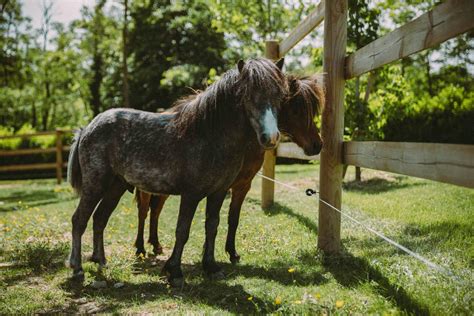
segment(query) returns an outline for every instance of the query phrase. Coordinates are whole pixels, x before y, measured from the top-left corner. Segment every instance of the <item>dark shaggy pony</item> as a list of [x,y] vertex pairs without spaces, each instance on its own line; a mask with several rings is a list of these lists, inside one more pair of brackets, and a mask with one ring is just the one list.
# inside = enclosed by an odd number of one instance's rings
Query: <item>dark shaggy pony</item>
[[182,251],[187,240],[192,219],[199,201],[207,196],[206,233],[203,258],[203,268],[212,277],[221,277],[222,273],[214,258],[214,246],[219,220],[219,212],[226,193],[240,170],[248,144],[257,141],[262,148],[275,148],[279,139],[276,116],[281,102],[288,96],[288,83],[278,66],[266,59],[253,59],[246,63],[239,61],[238,68],[225,73],[220,80],[198,95],[181,101],[175,110],[167,113],[159,114],[128,109],[113,109],[100,114],[86,127],[77,133],[70,155],[68,175],[72,185],[80,195],[80,202],[72,218],[72,249],[70,260],[75,276],[82,277],[81,252],[81,239],[90,217],[94,211],[94,247],[93,260],[105,265],[103,231],[111,214],[125,191],[132,186],[149,193],[182,195],[176,231],[176,241],[173,253],[163,268],[173,285],[180,285],[184,282],[181,267]]

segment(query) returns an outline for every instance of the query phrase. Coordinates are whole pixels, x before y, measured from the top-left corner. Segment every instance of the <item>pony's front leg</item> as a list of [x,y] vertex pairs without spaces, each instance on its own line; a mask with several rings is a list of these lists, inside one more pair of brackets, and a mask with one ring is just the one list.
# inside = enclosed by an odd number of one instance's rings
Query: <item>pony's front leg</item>
[[240,261],[240,255],[237,253],[235,244],[236,232],[238,227],[241,209],[243,203],[247,194],[250,189],[251,185],[251,181],[245,181],[244,183],[240,183],[232,188],[232,195],[228,218],[228,229],[227,238],[226,242],[225,249],[229,256],[231,263],[235,264]]
[[220,217],[219,216],[220,211],[227,192],[227,190],[212,194],[207,198],[206,213],[206,220],[205,224],[206,236],[204,247],[203,258],[203,269],[208,275],[211,279],[222,279],[224,275],[220,266],[216,263],[214,255],[215,243]]
[[167,275],[170,284],[175,287],[180,287],[184,285],[183,274],[181,268],[181,260],[184,247],[189,237],[190,227],[198,204],[200,199],[193,196],[182,195],[181,200],[179,214],[177,224],[175,245],[171,256],[168,260],[163,268],[162,273]]

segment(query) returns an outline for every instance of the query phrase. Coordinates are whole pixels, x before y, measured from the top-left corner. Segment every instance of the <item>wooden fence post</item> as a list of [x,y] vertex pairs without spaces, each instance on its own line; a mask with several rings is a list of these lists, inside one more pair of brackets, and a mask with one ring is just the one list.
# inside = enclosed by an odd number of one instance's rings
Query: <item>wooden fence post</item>
[[[274,202],[274,183],[266,179],[262,178],[261,206],[263,210],[272,206]],[[276,150],[270,150],[265,152],[262,174],[265,176],[273,179],[275,178],[275,174]],[[265,57],[269,59],[276,60],[279,58],[279,42],[272,40],[266,42],[265,53]]]
[[[326,104],[323,110],[321,131],[324,144],[321,155],[320,178],[320,198],[337,208],[341,208],[342,174],[343,170],[342,159],[342,154],[344,119],[344,68],[347,34],[347,0],[333,0],[325,2],[324,33],[324,66],[326,93]],[[340,249],[340,227],[341,219],[340,214],[320,201],[319,206],[318,247],[328,253],[337,253]]]
[[63,143],[62,141],[63,131],[57,128],[56,133],[56,171],[57,183],[61,185],[62,179],[62,173],[63,159],[62,155],[63,149]]

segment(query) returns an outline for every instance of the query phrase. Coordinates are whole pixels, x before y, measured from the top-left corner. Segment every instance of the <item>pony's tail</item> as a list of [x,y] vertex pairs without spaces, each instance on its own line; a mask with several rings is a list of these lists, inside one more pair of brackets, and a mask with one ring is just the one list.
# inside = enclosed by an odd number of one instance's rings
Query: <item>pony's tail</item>
[[78,129],[75,133],[73,142],[70,149],[69,157],[68,162],[67,177],[68,181],[74,189],[79,196],[81,195],[82,179],[82,174],[78,156],[79,144],[83,129]]

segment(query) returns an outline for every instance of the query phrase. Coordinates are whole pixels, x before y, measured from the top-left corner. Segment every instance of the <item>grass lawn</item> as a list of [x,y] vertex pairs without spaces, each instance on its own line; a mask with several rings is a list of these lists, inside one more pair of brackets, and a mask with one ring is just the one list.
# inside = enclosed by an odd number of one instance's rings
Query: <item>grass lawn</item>
[[[450,269],[455,276],[449,277],[434,271],[365,230],[343,219],[342,229],[343,253],[337,256],[326,256],[317,251],[317,201],[304,195],[305,188],[317,186],[318,165],[277,166],[277,178],[301,188],[301,193],[276,185],[276,205],[264,213],[260,208],[260,178],[256,179],[243,207],[237,242],[238,250],[242,257],[241,263],[236,266],[230,264],[224,250],[229,199],[224,204],[216,248],[216,258],[224,267],[226,280],[210,282],[203,274],[200,261],[204,236],[204,203],[199,205],[183,257],[183,268],[187,284],[183,289],[170,289],[159,273],[173,245],[179,199],[175,197],[168,200],[160,220],[160,240],[165,248],[165,256],[135,258],[133,244],[137,226],[137,213],[130,193],[125,194],[111,219],[105,232],[108,266],[100,271],[94,263],[84,263],[86,278],[83,285],[70,281],[71,271],[63,266],[70,247],[71,216],[78,202],[66,183],[58,187],[53,180],[0,182],[0,314],[69,312],[154,313],[241,313],[374,314],[474,314],[474,190],[413,178],[363,169],[363,182],[350,182],[354,177],[351,167],[345,181],[343,196],[344,209],[353,216],[434,262]],[[91,255],[92,235],[90,222],[83,240],[83,255]],[[93,285],[93,281],[106,281],[106,287],[97,289]]]

